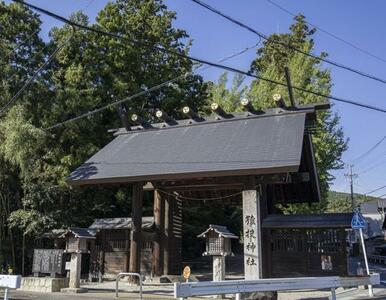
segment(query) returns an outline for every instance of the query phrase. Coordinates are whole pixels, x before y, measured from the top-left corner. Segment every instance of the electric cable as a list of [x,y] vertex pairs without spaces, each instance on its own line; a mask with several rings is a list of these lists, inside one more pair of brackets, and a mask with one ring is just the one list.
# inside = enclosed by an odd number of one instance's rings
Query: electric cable
[[[190,56],[180,52],[168,49],[155,45],[150,45],[147,43],[136,40],[126,38],[120,35],[77,23],[51,12],[20,0],[13,0],[13,1],[27,6],[72,26],[76,27],[102,35],[109,36],[115,38],[122,39],[134,44],[146,47],[166,53],[173,54],[179,57],[191,60],[199,63],[208,65],[232,72],[237,73],[265,81],[273,84],[287,87],[286,83],[259,76],[252,73],[228,66],[208,61],[203,59]],[[381,112],[386,114],[386,108],[381,108],[347,99],[321,93],[295,86],[292,86],[293,89],[308,93],[317,96],[360,107]],[[84,114],[85,117],[105,109],[101,108],[94,111]],[[108,105],[111,106],[120,103],[117,101]],[[139,94],[145,93],[149,91],[143,91]],[[79,120],[79,117],[74,118]],[[154,88],[159,86],[155,86]]]
[[[304,20],[305,23],[332,37],[337,40],[357,50],[362,53],[367,55],[378,60],[386,63],[386,59],[384,59],[352,43],[340,37],[335,34],[328,31],[306,20]],[[275,2],[271,0],[265,0],[279,9],[294,17],[298,16],[297,15]]]
[[378,147],[386,138],[386,136],[383,136],[377,143],[364,153],[352,161],[352,164],[356,164],[363,159]]
[[[44,129],[48,131],[53,129],[78,120],[92,115],[99,112],[103,111],[107,109],[131,100],[135,98],[139,97],[168,85],[186,77],[193,72],[189,72],[184,74],[167,81],[135,94],[120,100],[114,102],[102,107],[88,112],[73,118],[54,125]],[[223,58],[219,60],[219,62],[223,61],[228,60],[242,54],[251,49],[257,47],[259,43],[257,43],[242,50]],[[202,65],[198,65],[194,71],[196,71],[202,67]],[[206,69],[211,66],[207,66],[207,67],[202,69]]]
[[39,75],[51,62],[55,57],[64,47],[72,38],[74,33],[74,27],[73,30],[72,34],[67,40],[60,44],[48,58],[35,72],[30,78],[28,78],[24,84],[13,97],[9,100],[7,102],[4,106],[0,108],[0,115],[10,107],[24,91],[31,83],[31,82],[35,80]]
[[386,188],[386,185],[384,185],[380,187],[366,193],[364,194],[367,195],[371,194],[375,192],[383,189]]
[[386,84],[386,80],[353,68],[342,64],[324,57],[319,57],[310,53],[304,51],[289,44],[273,39],[270,40],[268,36],[237,20],[230,16],[225,14],[217,9],[211,6],[200,0],[190,0],[203,7],[241,27],[259,36],[265,40],[269,40],[274,43],[312,58],[329,64],[334,66],[357,74],[364,77]]

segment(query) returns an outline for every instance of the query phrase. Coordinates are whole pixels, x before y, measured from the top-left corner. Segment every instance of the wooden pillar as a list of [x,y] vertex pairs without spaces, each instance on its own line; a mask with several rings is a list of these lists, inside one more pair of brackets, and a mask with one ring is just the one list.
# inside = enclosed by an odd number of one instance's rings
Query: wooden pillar
[[[271,233],[270,229],[265,229],[261,228],[262,258],[262,272],[263,278],[270,278],[272,271],[272,248]],[[261,185],[261,192],[260,207],[261,211],[260,214],[261,220],[260,224],[262,225],[263,220],[268,216],[269,212],[267,185]]]
[[102,283],[103,281],[104,270],[105,264],[105,247],[106,243],[105,236],[105,230],[102,230],[100,234],[101,238],[100,249],[99,248],[98,259],[98,264],[99,262],[98,271],[98,279],[99,283]]
[[169,232],[170,224],[170,199],[167,197],[165,197],[164,202],[164,215],[163,246],[163,274],[168,276],[169,272],[169,248],[170,230]]
[[163,245],[164,223],[163,215],[164,213],[164,203],[161,198],[159,191],[155,189],[154,192],[154,207],[153,205],[154,213],[154,221],[156,229],[157,234],[156,238],[153,243],[153,252],[152,269],[152,273],[156,276],[161,276],[163,273],[163,253],[162,249]]
[[242,193],[243,207],[243,221],[244,243],[244,271],[246,280],[254,280],[262,278],[262,254],[261,231],[261,187],[256,185],[255,181],[252,177],[245,187]]
[[142,240],[141,236],[142,226],[142,201],[143,185],[144,184],[140,183],[133,184],[132,199],[132,228],[131,232],[130,253],[130,259],[129,272],[140,273],[141,257],[141,244]]
[[129,230],[128,231],[126,235],[125,248],[126,256],[125,254],[124,268],[124,272],[129,272],[130,258],[130,239],[131,241]]

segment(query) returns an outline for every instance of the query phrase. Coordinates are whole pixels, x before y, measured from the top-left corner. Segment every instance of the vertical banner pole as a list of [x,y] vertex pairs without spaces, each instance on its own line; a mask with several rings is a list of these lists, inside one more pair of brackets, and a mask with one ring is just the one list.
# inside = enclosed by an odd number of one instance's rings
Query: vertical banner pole
[[[362,228],[359,228],[361,241],[364,257],[366,269],[367,275],[370,276],[370,273],[368,263],[366,250],[364,241],[363,232]],[[374,296],[373,292],[372,287],[373,286],[369,285],[368,284],[369,296],[372,297]]]

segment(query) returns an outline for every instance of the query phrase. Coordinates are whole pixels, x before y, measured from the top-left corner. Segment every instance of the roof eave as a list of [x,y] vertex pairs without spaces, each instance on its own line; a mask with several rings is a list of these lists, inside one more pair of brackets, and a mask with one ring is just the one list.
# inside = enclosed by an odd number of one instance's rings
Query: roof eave
[[144,182],[162,180],[177,180],[197,178],[212,177],[239,176],[254,175],[271,174],[291,172],[296,172],[299,170],[300,160],[298,163],[286,166],[280,167],[252,169],[235,170],[213,171],[171,174],[150,175],[127,177],[111,177],[92,179],[67,179],[66,181],[69,185],[74,186],[92,185],[105,184],[120,184],[125,183]]

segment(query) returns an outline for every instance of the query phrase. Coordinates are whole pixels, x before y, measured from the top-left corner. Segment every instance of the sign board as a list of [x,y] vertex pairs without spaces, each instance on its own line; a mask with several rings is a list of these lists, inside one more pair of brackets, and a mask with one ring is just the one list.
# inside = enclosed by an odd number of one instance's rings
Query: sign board
[[35,273],[64,274],[64,266],[65,262],[64,257],[64,250],[60,249],[34,249],[33,261],[32,272]]
[[19,275],[0,275],[0,287],[3,288],[8,288],[15,289],[20,288],[21,284],[21,276]]
[[189,266],[186,266],[183,271],[183,275],[184,279],[188,280],[191,274],[191,270]]
[[365,228],[366,224],[366,223],[363,217],[359,211],[357,210],[355,210],[355,211],[352,218],[351,223],[351,228],[354,229],[361,229]]

